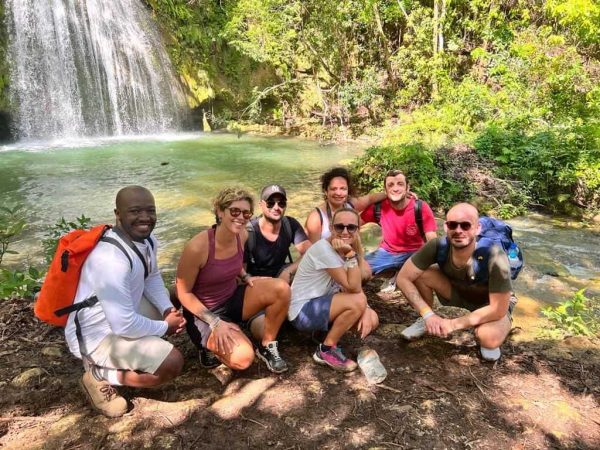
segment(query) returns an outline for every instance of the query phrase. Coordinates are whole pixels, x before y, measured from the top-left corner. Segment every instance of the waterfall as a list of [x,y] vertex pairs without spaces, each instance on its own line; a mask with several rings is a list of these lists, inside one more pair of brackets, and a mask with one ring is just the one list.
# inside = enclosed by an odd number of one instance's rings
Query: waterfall
[[178,81],[173,74],[168,56],[161,41],[156,25],[140,0],[6,0],[6,22],[9,34],[10,92],[15,111],[16,135],[22,139],[117,135],[166,132],[178,129],[186,112],[185,99]]

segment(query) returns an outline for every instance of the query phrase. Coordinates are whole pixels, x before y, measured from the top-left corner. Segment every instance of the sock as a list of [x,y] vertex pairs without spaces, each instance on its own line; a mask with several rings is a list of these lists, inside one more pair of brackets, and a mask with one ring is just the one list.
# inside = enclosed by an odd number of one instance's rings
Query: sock
[[332,346],[328,346],[324,344],[320,344],[321,350],[321,351],[325,351],[326,352],[330,350],[331,350]]
[[119,374],[120,370],[106,367],[95,366],[92,368],[92,372],[96,379],[101,380],[106,380],[109,384],[114,386],[118,386],[122,385],[119,379]]

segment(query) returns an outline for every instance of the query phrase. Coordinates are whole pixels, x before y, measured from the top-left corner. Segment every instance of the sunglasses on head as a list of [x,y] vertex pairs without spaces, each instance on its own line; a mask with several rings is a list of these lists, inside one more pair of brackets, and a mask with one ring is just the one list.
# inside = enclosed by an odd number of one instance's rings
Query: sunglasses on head
[[287,205],[287,204],[286,200],[270,200],[270,199],[265,201],[266,205],[268,209],[272,209],[275,205],[276,203],[281,209],[285,209]]
[[445,223],[448,229],[451,230],[456,230],[460,225],[460,227],[463,231],[467,231],[471,229],[472,225],[470,222],[466,221],[461,222],[455,221],[446,221]]
[[354,224],[348,224],[337,223],[333,224],[333,227],[336,232],[341,233],[346,229],[347,229],[349,233],[353,233],[357,231],[358,227],[358,225]]
[[253,212],[250,210],[242,210],[238,208],[234,207],[228,207],[230,208],[225,208],[230,211],[229,212],[232,217],[237,217],[241,214],[242,214],[244,219],[249,219],[253,216]]

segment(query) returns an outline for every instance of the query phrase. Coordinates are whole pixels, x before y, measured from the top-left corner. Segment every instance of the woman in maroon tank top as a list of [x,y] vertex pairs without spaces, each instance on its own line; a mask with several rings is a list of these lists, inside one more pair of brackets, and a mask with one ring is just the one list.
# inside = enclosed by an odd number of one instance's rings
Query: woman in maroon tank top
[[256,355],[266,363],[269,370],[278,373],[286,371],[288,366],[278,353],[277,334],[286,316],[290,300],[290,287],[285,281],[275,278],[250,278],[243,268],[243,248],[247,237],[246,224],[252,216],[254,203],[250,193],[238,188],[226,188],[219,193],[213,204],[217,224],[210,229],[197,234],[186,244],[178,265],[176,285],[178,298],[187,311],[199,333],[188,332],[195,344],[214,352],[219,359],[232,369],[243,370],[250,366],[254,358],[253,345],[241,330],[239,325],[251,320],[264,312],[264,326],[254,332],[257,342]]

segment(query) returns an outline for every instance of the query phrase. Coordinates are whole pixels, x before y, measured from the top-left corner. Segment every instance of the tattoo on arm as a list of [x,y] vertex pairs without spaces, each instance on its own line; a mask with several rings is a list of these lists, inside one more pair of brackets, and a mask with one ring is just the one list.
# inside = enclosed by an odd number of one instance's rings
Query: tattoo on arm
[[199,318],[208,324],[212,323],[217,317],[215,314],[208,309],[206,309],[200,314]]

